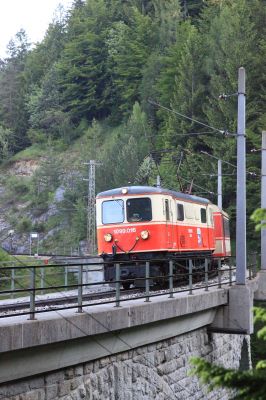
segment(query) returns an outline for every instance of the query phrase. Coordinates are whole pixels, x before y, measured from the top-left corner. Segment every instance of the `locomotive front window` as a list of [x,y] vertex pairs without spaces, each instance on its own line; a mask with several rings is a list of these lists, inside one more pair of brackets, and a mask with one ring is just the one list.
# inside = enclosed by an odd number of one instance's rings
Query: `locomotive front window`
[[133,199],[128,199],[126,203],[127,213],[127,218],[128,222],[148,221],[152,220],[152,213],[151,202],[150,198],[135,198]]
[[117,200],[104,201],[102,204],[102,223],[105,224],[120,223],[124,221],[124,205],[123,200],[119,199]]

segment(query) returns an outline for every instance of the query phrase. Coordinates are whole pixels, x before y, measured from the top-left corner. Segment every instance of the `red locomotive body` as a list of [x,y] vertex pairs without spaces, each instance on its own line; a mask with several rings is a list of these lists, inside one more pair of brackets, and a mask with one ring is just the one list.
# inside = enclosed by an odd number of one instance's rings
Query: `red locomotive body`
[[[230,255],[230,243],[228,223],[228,215],[206,199],[199,197],[157,187],[139,186],[132,186],[106,191],[98,194],[96,200],[98,252],[105,259],[113,261],[139,260],[160,259],[166,259],[188,255],[193,256],[204,255],[208,256],[215,255],[223,257]],[[129,275],[133,275],[131,269]]]

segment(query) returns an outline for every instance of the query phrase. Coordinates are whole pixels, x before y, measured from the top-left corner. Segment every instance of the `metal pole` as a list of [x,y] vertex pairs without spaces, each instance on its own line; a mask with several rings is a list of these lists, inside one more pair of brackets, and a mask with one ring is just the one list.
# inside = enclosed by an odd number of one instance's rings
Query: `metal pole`
[[206,257],[205,262],[205,291],[208,291],[208,260]]
[[145,290],[146,294],[145,292],[146,297],[145,301],[148,302],[150,302],[149,298],[150,294],[150,263],[148,262],[146,262],[145,275]]
[[193,294],[192,289],[192,278],[193,264],[191,259],[189,259],[189,294],[191,295]]
[[238,72],[238,112],[237,135],[237,210],[236,233],[236,284],[239,284],[246,285],[246,162],[245,158],[246,150],[245,125],[245,69],[241,67]]
[[36,271],[34,267],[30,269],[31,271],[31,282],[30,299],[30,315],[29,319],[32,320],[36,319],[35,318],[35,277]]
[[68,284],[68,266],[65,266],[64,269],[64,280],[65,290],[69,289],[67,288]]
[[218,206],[221,210],[222,208],[222,161],[220,158],[218,161],[218,185],[217,189],[218,201]]
[[169,298],[173,298],[174,297],[173,294],[173,260],[170,260],[169,263],[169,289],[170,295],[169,293]]
[[81,263],[78,267],[78,311],[76,312],[81,313],[83,312],[82,306],[83,288],[83,266]]
[[218,288],[221,288],[222,287],[221,282],[221,259],[218,259]]
[[42,294],[44,293],[43,288],[44,290],[45,280],[45,267],[41,267],[41,290],[42,288],[41,293]]
[[[261,155],[262,159],[261,178],[261,207],[262,209],[266,209],[266,131],[262,131],[262,148]],[[261,231],[261,269],[265,271],[266,271],[266,228],[262,228]],[[265,223],[266,221],[262,221]]]
[[12,299],[14,298],[15,282],[15,268],[13,267],[11,271],[11,291],[12,291],[11,295]]
[[116,263],[118,264],[115,264],[116,281],[116,303],[115,307],[120,307],[120,264]]

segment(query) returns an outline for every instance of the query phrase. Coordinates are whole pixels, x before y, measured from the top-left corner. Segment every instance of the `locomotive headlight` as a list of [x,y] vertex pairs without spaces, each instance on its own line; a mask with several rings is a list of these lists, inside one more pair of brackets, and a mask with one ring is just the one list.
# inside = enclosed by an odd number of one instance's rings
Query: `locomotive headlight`
[[140,234],[142,239],[144,240],[148,239],[149,236],[149,232],[146,230],[142,230]]
[[108,233],[104,235],[104,240],[107,242],[111,242],[112,240],[112,234]]

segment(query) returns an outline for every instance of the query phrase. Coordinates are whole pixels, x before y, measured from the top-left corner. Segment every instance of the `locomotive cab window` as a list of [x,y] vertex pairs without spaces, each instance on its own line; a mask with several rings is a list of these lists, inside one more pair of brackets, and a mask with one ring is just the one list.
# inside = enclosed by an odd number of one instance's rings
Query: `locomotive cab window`
[[201,208],[200,210],[201,220],[202,223],[206,223],[207,221],[207,217],[206,210],[205,208]]
[[119,199],[117,200],[104,201],[102,204],[102,223],[105,224],[120,223],[124,221],[124,204],[123,200]]
[[128,199],[126,203],[127,214],[127,218],[128,222],[148,221],[152,220],[152,213],[151,202],[150,198],[134,198],[132,199]]
[[178,204],[177,202],[177,220],[180,221],[184,221],[184,208],[183,204]]

